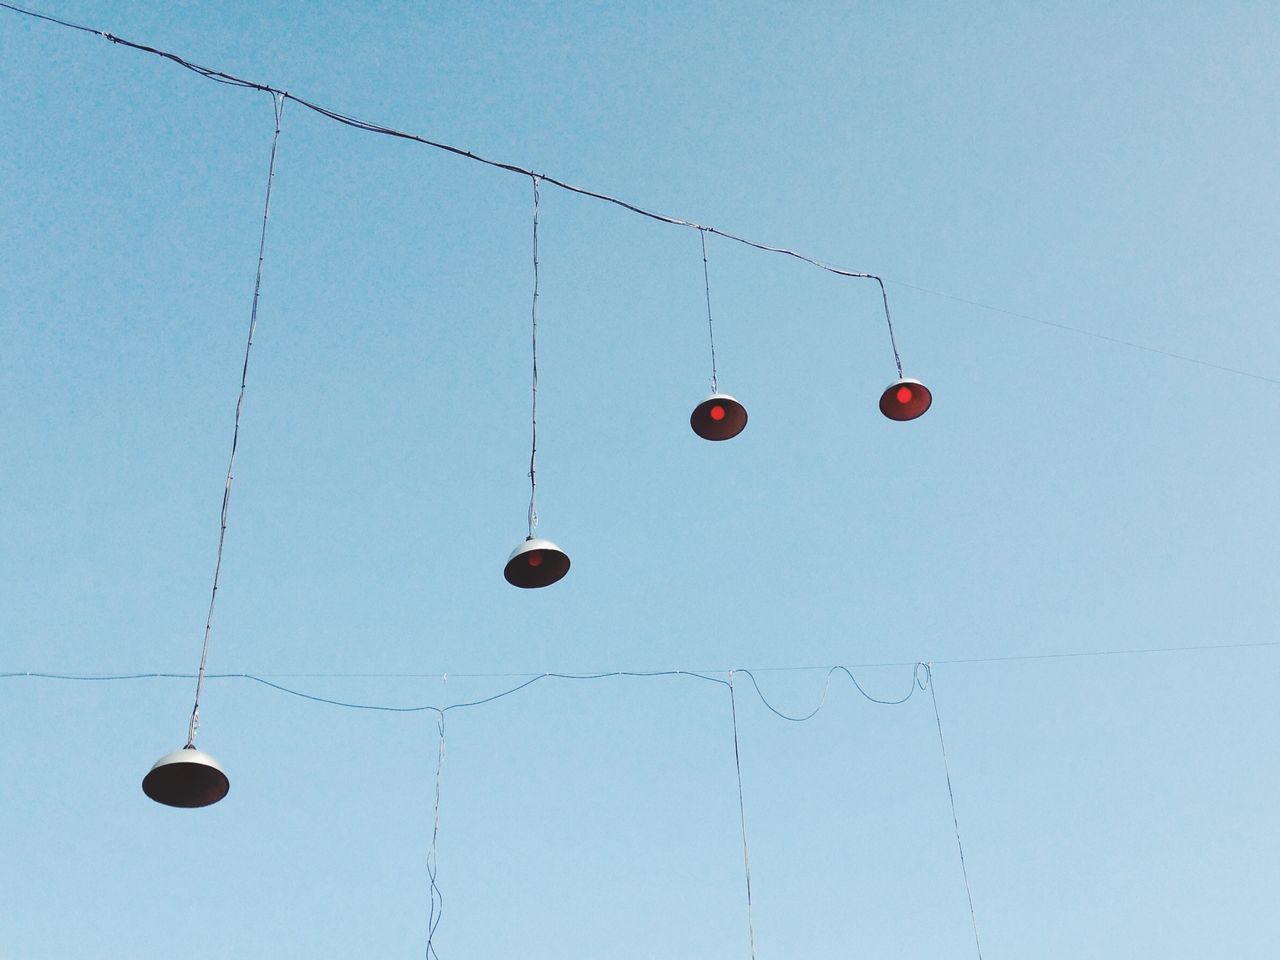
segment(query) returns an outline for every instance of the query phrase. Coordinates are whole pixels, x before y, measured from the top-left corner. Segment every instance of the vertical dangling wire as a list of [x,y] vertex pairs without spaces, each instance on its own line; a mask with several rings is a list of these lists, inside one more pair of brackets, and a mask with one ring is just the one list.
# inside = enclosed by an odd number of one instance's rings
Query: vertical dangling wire
[[878,283],[882,294],[882,298],[890,340],[899,379],[903,378],[903,369],[894,334],[885,285],[882,279],[878,277],[874,277]]
[[538,521],[536,502],[537,412],[538,378],[537,351],[537,314],[539,291],[538,233],[540,196],[539,191],[540,177],[534,175],[532,179],[533,199],[533,274],[534,280],[531,312],[532,316],[532,409],[531,416],[532,436],[529,475],[531,491],[528,513],[528,538],[532,540]]
[[437,709],[438,748],[436,762],[433,826],[430,849],[427,860],[427,866],[430,885],[430,911],[428,925],[428,934],[425,955],[426,960],[439,960],[433,944],[436,930],[442,918],[443,906],[443,898],[437,883],[437,874],[438,838],[440,822],[441,778],[445,752],[444,712]]
[[194,748],[199,721],[199,706],[206,669],[212,624],[220,576],[227,525],[229,501],[231,491],[242,409],[246,390],[249,358],[256,329],[267,227],[285,94],[273,93],[275,122],[262,218],[258,256],[248,332],[243,361],[241,382],[236,407],[230,457],[226,475],[220,517],[220,531],[210,600],[204,633],[202,652],[197,677],[193,708],[190,719],[186,747]]
[[740,757],[738,729],[736,715],[736,700],[734,682],[735,671],[730,670],[729,675],[729,690],[730,694],[735,766],[736,772],[746,886],[747,915],[751,955],[752,960],[756,959],[756,942],[754,933],[750,865],[747,838]]
[[931,697],[940,744],[955,834],[964,884],[968,901],[978,960],[983,960],[973,901],[961,838],[945,743],[938,710],[932,672],[932,663],[925,664],[925,672]]
[[712,394],[718,393],[718,382],[711,303],[709,288],[709,278],[706,245],[706,231],[703,227],[698,229],[701,242],[704,271],[704,286],[706,297],[712,368]]

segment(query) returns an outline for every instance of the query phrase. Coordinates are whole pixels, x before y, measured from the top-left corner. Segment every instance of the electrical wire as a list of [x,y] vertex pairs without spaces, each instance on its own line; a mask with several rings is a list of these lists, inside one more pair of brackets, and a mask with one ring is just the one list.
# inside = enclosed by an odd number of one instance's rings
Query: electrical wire
[[[244,679],[304,700],[351,709],[400,713],[435,712],[439,732],[432,842],[427,868],[432,891],[428,930],[427,960],[438,960],[434,947],[434,934],[441,918],[443,898],[436,883],[441,778],[444,756],[444,717],[450,711],[487,705],[514,695],[545,679],[593,681],[611,678],[656,678],[687,677],[729,687],[739,807],[743,846],[749,935],[753,960],[756,956],[749,854],[736,708],[736,674],[747,674],[761,703],[775,716],[791,722],[805,722],[816,716],[827,702],[833,676],[840,671],[850,679],[858,693],[873,704],[900,705],[910,699],[916,691],[928,688],[936,725],[954,831],[978,958],[983,960],[971,884],[968,874],[945,738],[936,697],[933,667],[941,663],[959,664],[1076,657],[1105,657],[1128,654],[1150,654],[1280,646],[1277,642],[1250,643],[1097,651],[892,664],[912,667],[911,686],[905,695],[896,699],[875,698],[865,690],[850,668],[843,666],[828,667],[817,707],[804,716],[793,716],[780,711],[768,700],[752,670],[736,669],[727,671],[727,680],[706,672],[682,670],[646,671],[614,671],[576,674],[547,672],[530,676],[520,683],[491,695],[441,707],[433,705],[398,706],[350,702],[311,694],[279,684],[263,676],[245,673],[208,674],[208,679]],[[65,674],[48,672],[0,672],[0,679],[43,679],[95,682],[128,681],[151,679],[190,679],[190,674],[170,673]],[[817,667],[763,667],[755,670],[813,670]],[[387,675],[335,674],[310,676],[362,677]],[[448,675],[409,675],[447,679]],[[462,676],[493,677],[493,673]]]
[[[480,672],[467,673],[347,672],[264,673],[260,672],[232,672],[208,674],[208,679],[227,679],[251,677],[255,679],[463,679],[523,679],[550,676],[592,677],[727,674],[731,670],[752,675],[773,672],[817,672],[842,670],[914,667],[923,662],[939,665],[979,664],[1076,658],[1086,658],[1216,651],[1278,647],[1280,641],[1252,641],[1235,643],[1057,652],[1002,656],[859,663],[833,667],[826,665],[777,665],[746,668],[712,667],[663,671],[612,670]],[[24,678],[93,681],[107,681],[157,679],[193,679],[195,674],[179,672],[142,671],[94,672],[9,671],[0,673],[0,679]]]
[[355,129],[419,143],[490,167],[541,181],[578,195],[602,201],[655,221],[714,234],[763,252],[775,253],[796,259],[838,276],[849,278],[874,280],[879,284],[891,343],[900,377],[901,368],[883,279],[871,273],[848,269],[789,249],[752,240],[744,236],[691,220],[659,213],[614,196],[579,186],[516,164],[490,159],[472,151],[348,115],[290,93],[284,89],[238,77],[220,70],[200,65],[176,54],[116,36],[106,31],[55,19],[9,3],[0,3],[0,7],[100,36],[114,44],[158,56],[210,80],[228,85],[267,92],[291,100],[324,117]]
[[971,887],[968,876],[958,819],[945,741],[937,705],[935,688],[932,671],[932,664],[924,664],[926,682],[930,692],[941,751],[950,806],[964,885],[967,897],[973,932],[978,958],[982,960],[982,954]]
[[437,716],[438,743],[435,777],[433,823],[430,847],[427,859],[430,902],[428,924],[428,933],[425,954],[426,960],[439,960],[434,945],[434,936],[442,918],[443,908],[443,896],[437,883],[438,869],[438,844],[440,821],[441,791],[442,772],[445,755],[445,718],[443,712]]
[[101,31],[64,20],[7,3],[0,3],[0,7],[28,16],[80,31],[100,36],[106,36]]
[[754,932],[751,878],[741,766],[738,727],[736,713],[736,701],[734,679],[734,672],[730,671],[728,681],[731,709],[734,755],[744,863],[746,893],[747,915],[751,959],[756,960],[756,940]]
[[993,305],[893,279],[887,279],[890,284],[1006,316],[1028,321],[1052,328],[1180,361],[1198,365],[1211,369],[1268,383],[1280,385],[1280,379],[1212,362],[1072,325]]
[[233,434],[220,515],[220,529],[210,598],[196,683],[193,707],[190,718],[186,746],[193,749],[199,722],[199,708],[208,657],[211,632],[225,545],[229,507],[243,406],[247,384],[247,374],[254,335],[256,331],[267,229],[279,140],[284,99],[282,95],[273,92],[273,103],[275,122],[262,218],[258,256],[249,325],[244,354],[240,387],[236,405]]
[[702,260],[704,269],[704,286],[706,298],[712,374],[711,381],[713,395],[719,393],[715,343],[710,292],[709,288],[709,276],[706,243],[706,230],[699,230],[699,236],[701,243]]
[[528,511],[528,538],[532,539],[538,523],[536,504],[537,415],[538,381],[537,336],[538,330],[539,268],[538,236],[540,195],[539,190],[539,177],[532,176],[533,203],[532,222],[532,245],[533,287],[531,312],[532,324],[532,371],[531,450],[528,475],[530,480],[530,499]]
[[[924,690],[932,666],[1180,653],[1278,647],[1280,640],[1226,644],[1069,652],[992,657],[827,666],[771,666],[744,668],[687,670],[681,669],[650,671],[620,670],[581,672],[433,674],[387,673],[338,673],[260,674],[241,672],[207,674],[205,679],[250,681],[287,695],[322,704],[357,710],[399,713],[434,712],[441,715],[450,711],[486,705],[510,696],[546,679],[579,681],[624,678],[688,677],[727,686],[728,682],[714,674],[745,674],[752,682],[753,689],[767,710],[788,722],[805,722],[815,717],[826,704],[835,673],[844,673],[864,700],[881,705],[904,704],[918,690]],[[426,704],[404,706],[355,702],[316,695],[276,682],[283,678],[340,679],[446,679],[450,676],[463,679],[521,679],[520,683],[485,697],[441,706]],[[791,715],[776,708],[763,691],[755,674],[770,672],[826,672],[817,705],[805,715]],[[79,682],[109,682],[165,679],[190,680],[193,674],[171,672],[66,673],[46,671],[0,671],[0,679],[40,679]],[[879,698],[867,692],[854,673],[854,669],[912,667],[911,687],[904,696],[894,699]]]
[[[722,679],[709,673],[686,670],[642,671],[614,671],[578,674],[546,672],[528,677],[522,682],[488,696],[441,706],[430,704],[400,705],[365,703],[321,696],[278,683],[262,675],[247,673],[207,674],[208,679],[232,679],[247,680],[284,694],[309,701],[347,709],[379,712],[402,713],[432,712],[442,716],[451,711],[482,706],[504,699],[544,680],[589,681],[617,678],[649,679],[656,678],[687,677],[725,686],[729,685],[734,674],[743,673],[751,679],[754,691],[768,710],[783,719],[793,722],[804,722],[816,716],[827,700],[832,676],[838,672],[844,673],[853,683],[857,692],[870,702],[882,705],[898,705],[906,702],[917,687],[924,689],[919,680],[924,664],[910,664],[913,669],[911,690],[899,699],[878,699],[867,692],[848,667],[838,666],[829,668],[818,706],[805,716],[790,716],[775,708],[766,697],[751,670],[739,669],[724,671],[730,679]],[[0,679],[38,679],[99,682],[162,679],[190,679],[190,674],[170,673],[129,673],[101,675],[30,672],[0,672]]]
[[727,684],[726,680],[690,671],[673,670],[648,672],[618,671],[590,674],[544,673],[533,676],[523,682],[494,694],[477,699],[450,704],[442,707],[429,704],[402,706],[360,703],[323,697],[288,687],[252,674],[227,674],[226,678],[244,679],[258,683],[283,693],[311,701],[351,709],[399,713],[432,712],[442,715],[452,711],[483,706],[506,698],[544,680],[589,681],[618,677],[639,678],[650,678],[684,676],[719,684]]
[[921,680],[922,672],[927,673],[924,663],[915,663],[911,683],[908,693],[898,699],[879,699],[867,693],[849,668],[842,666],[830,667],[827,673],[819,702],[812,711],[803,716],[791,716],[782,712],[773,706],[765,696],[751,670],[741,669],[730,672],[744,674],[750,678],[755,690],[761,701],[767,709],[782,719],[793,722],[805,722],[815,717],[826,704],[831,685],[831,680],[836,673],[841,672],[849,678],[862,696],[871,702],[884,705],[896,705],[907,702],[918,688],[925,689]]
[[[683,218],[665,215],[607,194],[574,185],[518,165],[490,159],[468,150],[354,117],[293,95],[282,89],[242,78],[195,63],[177,55],[148,45],[127,40],[105,31],[50,16],[6,2],[0,2],[0,8],[103,38],[115,44],[158,56],[210,80],[228,85],[268,92],[287,98],[324,117],[359,130],[412,141],[501,170],[540,179],[570,192],[614,205],[641,216],[663,223],[687,227],[714,234],[764,252],[776,253],[797,259],[839,276],[875,280],[879,283],[891,345],[899,377],[903,372],[889,311],[884,279],[874,274],[849,269],[788,249],[754,241],[749,238]],[[1224,365],[1017,311],[889,278],[888,283],[962,304],[1176,360],[1280,386],[1280,379]]]

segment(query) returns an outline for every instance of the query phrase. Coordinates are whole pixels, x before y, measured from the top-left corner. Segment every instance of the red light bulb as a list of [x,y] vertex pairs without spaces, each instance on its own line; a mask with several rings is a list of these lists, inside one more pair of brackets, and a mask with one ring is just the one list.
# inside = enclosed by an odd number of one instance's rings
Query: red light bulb
[[529,566],[533,567],[537,567],[541,565],[543,561],[543,557],[541,553],[537,551],[532,551],[527,556],[527,561]]
[[901,404],[907,404],[912,400],[913,394],[910,388],[906,386],[901,386],[896,392],[896,399]]
[[726,412],[724,407],[717,404],[710,409],[709,414],[712,420],[716,421],[720,421],[724,420],[726,416]]

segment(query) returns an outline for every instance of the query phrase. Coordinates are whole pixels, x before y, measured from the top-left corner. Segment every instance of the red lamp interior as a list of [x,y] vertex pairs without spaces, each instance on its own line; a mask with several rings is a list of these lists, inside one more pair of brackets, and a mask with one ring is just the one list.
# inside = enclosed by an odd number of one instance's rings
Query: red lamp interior
[[508,561],[504,569],[504,578],[514,586],[528,589],[549,586],[564,577],[570,566],[569,556],[548,541],[540,541],[547,546],[536,546],[532,549],[518,550]]
[[708,440],[718,441],[730,439],[738,434],[745,428],[747,421],[747,413],[745,407],[735,399],[726,395],[718,394],[706,399],[695,408],[690,418],[690,426],[698,436]]
[[890,384],[880,398],[879,406],[883,416],[896,421],[906,421],[915,419],[923,415],[931,407],[932,395],[928,387],[918,381],[902,379]]

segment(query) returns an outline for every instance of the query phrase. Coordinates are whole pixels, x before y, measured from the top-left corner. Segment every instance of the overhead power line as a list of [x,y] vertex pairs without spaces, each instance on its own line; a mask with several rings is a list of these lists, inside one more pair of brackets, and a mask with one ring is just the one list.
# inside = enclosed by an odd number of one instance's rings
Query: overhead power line
[[582,196],[602,201],[655,221],[697,230],[704,235],[710,233],[764,252],[775,253],[796,259],[838,276],[876,281],[879,286],[895,360],[901,373],[901,363],[896,346],[885,286],[886,282],[929,295],[1079,335],[1279,386],[1280,378],[1232,367],[1057,321],[1047,319],[902,281],[844,267],[786,248],[753,240],[748,237],[689,219],[660,213],[612,195],[575,185],[551,175],[517,164],[492,159],[470,150],[359,118],[292,94],[280,87],[243,78],[214,68],[203,66],[174,53],[117,36],[107,31],[69,21],[5,2],[0,2],[0,8],[46,22],[101,37],[114,44],[158,56],[212,81],[228,85],[269,93],[276,97],[290,100],[324,117],[355,129],[419,143],[494,168],[534,179]]
[[[877,704],[894,705],[906,702],[917,689],[924,689],[932,667],[943,665],[985,664],[1084,658],[1101,658],[1280,647],[1280,640],[1222,644],[1059,652],[1053,653],[822,666],[799,665],[728,668],[651,670],[553,671],[513,673],[364,673],[340,672],[282,673],[225,672],[205,674],[207,680],[247,680],[291,696],[325,704],[353,709],[393,712],[443,712],[488,704],[506,698],[541,681],[552,679],[578,681],[617,678],[658,678],[687,677],[726,686],[732,674],[746,675],[764,706],[781,719],[800,723],[814,718],[826,704],[833,679],[844,674],[862,697]],[[283,679],[505,679],[521,681],[493,695],[441,707],[428,704],[404,706],[359,703],[314,695],[276,682]],[[821,672],[826,672],[817,706],[806,714],[792,716],[776,708],[765,695],[755,674],[774,672]],[[79,682],[116,682],[165,679],[190,680],[196,675],[183,672],[136,671],[107,672],[0,671],[0,679],[38,679]],[[886,699],[870,695],[852,671],[867,669],[912,667],[912,685],[903,697]]]
[[[1124,648],[939,659],[854,663],[843,665],[780,665],[743,667],[713,667],[659,671],[607,670],[472,672],[439,671],[435,672],[233,672],[206,674],[211,680],[248,677],[275,679],[529,679],[547,676],[590,677],[684,675],[726,675],[733,671],[750,674],[777,672],[826,672],[899,667],[914,667],[921,663],[936,665],[977,664],[1079,658],[1091,658],[1280,647],[1280,641],[1249,641],[1234,643],[1136,648]],[[98,681],[153,679],[194,679],[195,674],[181,672],[123,670],[119,671],[16,671],[0,672],[0,679],[27,678]]]

